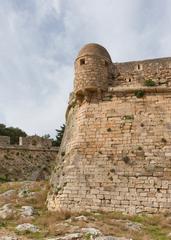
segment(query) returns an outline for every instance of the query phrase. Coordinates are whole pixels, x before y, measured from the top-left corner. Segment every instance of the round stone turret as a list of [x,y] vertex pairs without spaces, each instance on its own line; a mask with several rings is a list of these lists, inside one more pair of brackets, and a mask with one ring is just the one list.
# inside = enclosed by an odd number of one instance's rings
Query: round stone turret
[[86,92],[92,92],[105,91],[107,88],[111,79],[112,74],[113,70],[113,66],[110,55],[109,54],[105,48],[98,44],[92,43],[85,45],[80,51],[76,59],[75,64],[75,74],[74,87],[74,91],[76,95],[86,95]]

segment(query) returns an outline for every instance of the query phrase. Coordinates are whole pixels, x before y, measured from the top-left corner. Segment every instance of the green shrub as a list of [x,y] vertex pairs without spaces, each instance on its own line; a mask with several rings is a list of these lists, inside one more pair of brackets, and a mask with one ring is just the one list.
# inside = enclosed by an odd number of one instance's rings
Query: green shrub
[[130,158],[127,156],[125,156],[121,159],[127,164],[130,162]]
[[136,90],[135,92],[135,96],[138,98],[142,98],[145,94],[146,93],[142,90]]
[[0,221],[0,228],[3,228],[7,226],[7,223],[3,221]]
[[0,183],[4,182],[8,182],[8,176],[6,175],[0,175]]
[[124,115],[123,118],[125,120],[134,120],[134,115]]
[[144,85],[149,87],[156,86],[156,82],[151,79],[147,79],[149,80],[145,80]]

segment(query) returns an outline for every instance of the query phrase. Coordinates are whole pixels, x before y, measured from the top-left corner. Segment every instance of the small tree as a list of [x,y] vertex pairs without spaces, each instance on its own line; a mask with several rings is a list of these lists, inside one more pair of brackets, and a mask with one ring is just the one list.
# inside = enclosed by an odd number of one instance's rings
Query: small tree
[[63,136],[65,129],[65,124],[64,124],[59,128],[61,129],[56,129],[57,134],[56,137],[56,138],[53,142],[53,146],[58,146],[59,147],[62,141]]
[[50,134],[46,134],[41,137],[45,139],[50,139]]

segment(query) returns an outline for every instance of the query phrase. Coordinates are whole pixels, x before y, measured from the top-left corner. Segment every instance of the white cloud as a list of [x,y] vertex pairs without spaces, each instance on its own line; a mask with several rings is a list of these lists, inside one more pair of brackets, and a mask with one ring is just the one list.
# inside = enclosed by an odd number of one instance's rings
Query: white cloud
[[20,127],[30,134],[43,134],[48,133],[55,134],[54,130],[60,126],[64,121],[64,117],[69,93],[72,89],[73,81],[73,65],[74,59],[80,47],[89,42],[98,42],[108,49],[112,57],[113,61],[122,61],[165,56],[171,55],[171,36],[170,32],[171,18],[170,14],[171,6],[170,0],[153,0],[149,1],[143,0],[86,0],[82,1],[78,0],[11,0],[6,1],[0,0],[0,70],[0,121],[4,122],[8,125],[16,126]]
[[52,17],[58,18],[59,14],[60,16],[61,8],[61,0],[37,0],[36,2],[35,0],[36,10],[36,14],[35,16],[38,22],[38,23],[42,24],[40,23],[45,19],[43,18],[48,18],[50,16],[54,16]]

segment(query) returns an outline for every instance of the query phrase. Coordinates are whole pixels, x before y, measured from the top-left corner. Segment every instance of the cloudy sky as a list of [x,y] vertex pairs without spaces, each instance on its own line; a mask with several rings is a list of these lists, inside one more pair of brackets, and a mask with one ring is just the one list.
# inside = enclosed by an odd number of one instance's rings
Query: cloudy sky
[[107,48],[112,58],[113,62],[133,60],[169,56],[171,56],[171,0],[0,0],[0,122],[4,123],[8,126],[20,127],[29,134],[37,134],[42,135],[49,133],[54,137],[55,131],[65,120],[64,118],[69,94],[72,90],[74,74],[73,69],[73,62],[80,48],[86,43],[95,42],[100,44]]

